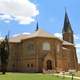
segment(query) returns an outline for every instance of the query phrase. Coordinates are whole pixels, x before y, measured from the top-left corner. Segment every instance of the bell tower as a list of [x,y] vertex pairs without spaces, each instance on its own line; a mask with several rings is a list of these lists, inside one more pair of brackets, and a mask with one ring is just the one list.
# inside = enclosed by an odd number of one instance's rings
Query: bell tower
[[72,30],[70,22],[66,11],[65,9],[65,13],[64,24],[62,32],[63,36],[63,40],[67,41],[71,43],[74,43],[73,34],[73,30]]

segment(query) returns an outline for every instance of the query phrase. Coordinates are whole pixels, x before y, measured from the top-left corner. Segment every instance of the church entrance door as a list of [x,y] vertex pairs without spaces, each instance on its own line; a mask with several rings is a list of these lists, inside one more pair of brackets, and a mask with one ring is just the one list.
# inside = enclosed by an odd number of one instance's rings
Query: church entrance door
[[49,60],[47,62],[47,70],[52,70],[52,62],[53,61]]

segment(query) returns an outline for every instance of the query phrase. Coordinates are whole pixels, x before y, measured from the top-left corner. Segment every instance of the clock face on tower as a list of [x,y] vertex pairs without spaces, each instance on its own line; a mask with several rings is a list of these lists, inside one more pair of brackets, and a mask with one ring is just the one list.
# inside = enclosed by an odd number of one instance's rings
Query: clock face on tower
[[33,54],[34,52],[34,46],[33,42],[28,42],[27,45],[27,51],[29,54]]

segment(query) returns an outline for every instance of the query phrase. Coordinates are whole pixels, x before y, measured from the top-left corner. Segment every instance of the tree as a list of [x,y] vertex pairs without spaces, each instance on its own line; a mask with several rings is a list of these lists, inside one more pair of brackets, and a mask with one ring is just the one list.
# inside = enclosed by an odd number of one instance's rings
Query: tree
[[0,51],[1,63],[1,68],[2,74],[5,74],[7,69],[8,60],[9,52],[9,37],[7,36],[5,36],[5,38],[1,43],[0,47]]

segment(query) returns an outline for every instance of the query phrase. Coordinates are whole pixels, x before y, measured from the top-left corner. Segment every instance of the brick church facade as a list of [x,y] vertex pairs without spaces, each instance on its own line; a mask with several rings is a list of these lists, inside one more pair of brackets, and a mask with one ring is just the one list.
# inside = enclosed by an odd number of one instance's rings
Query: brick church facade
[[60,39],[51,34],[50,34],[46,32],[42,29],[38,28],[38,24],[37,23],[37,27],[36,31],[29,35],[20,35],[16,37],[11,38],[9,42],[10,48],[10,52],[9,57],[8,66],[7,70],[10,71],[28,72],[41,72],[50,70],[53,71],[59,72],[63,71],[76,70],[78,69],[78,63],[77,58],[75,45],[74,44],[73,31],[71,27],[67,13],[66,11],[65,14],[64,24],[62,32],[63,35],[63,39]]

